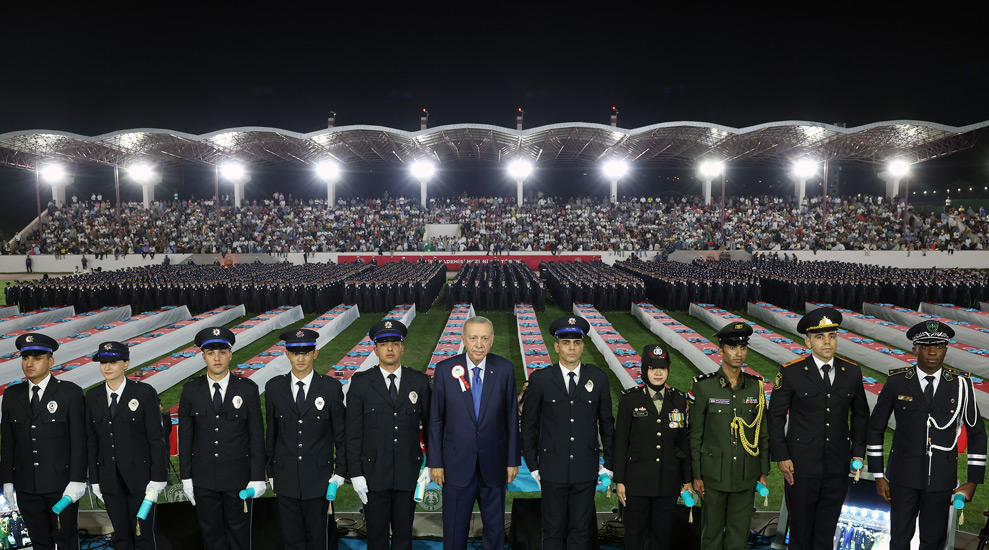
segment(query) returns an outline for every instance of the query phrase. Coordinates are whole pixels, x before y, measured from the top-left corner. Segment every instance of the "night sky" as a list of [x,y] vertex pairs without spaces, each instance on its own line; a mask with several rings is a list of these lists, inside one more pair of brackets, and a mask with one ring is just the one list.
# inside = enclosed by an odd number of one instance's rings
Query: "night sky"
[[[363,13],[329,3],[325,15],[291,4],[224,4],[228,8],[169,8],[184,14],[148,12],[133,16],[64,14],[44,17],[6,16],[2,24],[6,66],[0,81],[0,132],[46,128],[91,135],[133,128],[162,128],[198,134],[237,126],[267,126],[308,133],[325,127],[329,112],[337,111],[337,126],[372,124],[417,131],[420,109],[430,110],[430,126],[476,122],[514,128],[516,108],[524,108],[526,128],[561,122],[607,122],[613,105],[619,107],[619,127],[634,128],[667,121],[700,121],[740,127],[781,120],[807,120],[852,126],[900,118],[961,126],[989,120],[989,58],[978,16],[931,3],[897,3],[891,12],[875,2],[773,5],[744,3],[727,9],[704,5],[695,10],[659,6],[607,5],[615,10],[540,12],[521,4],[458,4],[456,8],[425,6],[418,12],[397,12],[377,2]],[[972,151],[926,164],[933,187],[986,182],[989,144],[982,138]],[[29,182],[33,207],[33,182],[22,170],[0,169],[0,186],[16,194]],[[166,174],[166,184],[178,189],[198,171],[191,166],[180,175]],[[106,184],[106,173],[88,178],[83,169],[76,177],[80,192],[85,192],[90,178]]]

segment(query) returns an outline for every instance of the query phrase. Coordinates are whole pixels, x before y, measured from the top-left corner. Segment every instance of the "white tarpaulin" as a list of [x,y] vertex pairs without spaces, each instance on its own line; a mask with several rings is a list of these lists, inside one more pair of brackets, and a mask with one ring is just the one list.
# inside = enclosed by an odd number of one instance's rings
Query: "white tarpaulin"
[[4,321],[0,321],[0,334],[8,334],[22,330],[27,327],[41,325],[55,320],[73,316],[75,315],[74,306],[64,306],[66,307],[54,308],[32,314],[18,314],[16,311],[7,316],[17,315],[16,318]]
[[[52,324],[36,331],[57,340],[73,334],[84,332],[97,326],[115,322],[131,316],[131,309],[129,305],[102,309],[67,318],[66,322]],[[0,339],[0,355],[11,354],[17,351],[15,346],[16,338]],[[26,326],[38,326],[32,323]]]

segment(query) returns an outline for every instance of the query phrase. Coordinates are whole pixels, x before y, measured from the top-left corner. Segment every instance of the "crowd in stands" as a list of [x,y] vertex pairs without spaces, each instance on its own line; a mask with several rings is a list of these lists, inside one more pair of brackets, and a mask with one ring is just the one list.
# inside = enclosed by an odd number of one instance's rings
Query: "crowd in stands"
[[[832,197],[826,206],[818,196],[797,207],[792,197],[730,197],[724,210],[719,204],[705,205],[700,197],[625,198],[613,205],[606,198],[579,198],[532,197],[520,208],[512,198],[463,196],[452,198],[430,198],[426,209],[414,198],[345,199],[328,209],[323,201],[285,198],[245,202],[239,209],[223,201],[218,207],[210,200],[155,201],[148,209],[140,203],[124,203],[117,220],[117,209],[111,202],[95,200],[70,202],[58,208],[50,206],[41,233],[34,232],[4,245],[3,253],[94,254],[98,256],[165,253],[245,253],[421,251],[487,251],[495,254],[516,251],[607,251],[625,253],[671,253],[676,250],[746,249],[751,250],[824,250],[985,249],[989,232],[989,222],[982,208],[977,211],[961,206],[921,215],[910,210],[904,234],[903,203],[872,196]],[[460,236],[429,236],[427,224],[459,224]]]

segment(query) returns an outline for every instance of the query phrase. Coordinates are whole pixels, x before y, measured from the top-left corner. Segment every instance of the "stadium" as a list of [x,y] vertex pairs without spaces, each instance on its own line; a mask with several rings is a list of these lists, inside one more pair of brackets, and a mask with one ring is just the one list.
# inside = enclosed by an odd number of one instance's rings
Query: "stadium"
[[[958,125],[901,118],[851,125],[779,118],[735,126],[691,121],[648,122],[628,129],[614,106],[600,121],[527,124],[522,108],[512,111],[514,126],[453,121],[432,127],[426,109],[415,109],[418,125],[338,124],[334,115],[317,131],[301,132],[275,126],[233,126],[196,133],[140,126],[103,132],[1,128],[0,183],[10,193],[0,264],[5,289],[0,317],[0,394],[25,381],[15,341],[22,333],[42,333],[60,342],[51,374],[88,390],[104,381],[93,354],[101,341],[120,341],[130,348],[129,378],[153,386],[171,425],[169,482],[158,498],[158,543],[162,548],[201,547],[202,537],[178,472],[178,409],[184,383],[206,372],[202,352],[192,341],[202,328],[221,326],[236,334],[230,372],[263,386],[291,369],[281,332],[302,327],[318,333],[315,371],[340,381],[345,395],[354,375],[378,365],[369,331],[382,320],[400,320],[408,327],[402,364],[431,376],[441,360],[464,352],[463,324],[474,315],[491,319],[495,337],[491,352],[514,363],[516,387],[559,360],[549,325],[562,316],[581,315],[591,326],[581,360],[606,371],[615,415],[624,390],[641,386],[641,352],[657,343],[670,350],[669,386],[688,392],[696,377],[717,372],[722,362],[715,333],[729,323],[744,322],[754,329],[744,371],[763,380],[769,402],[780,365],[809,355],[796,322],[812,310],[830,306],[842,312],[838,356],[861,365],[866,398],[874,406],[890,372],[917,363],[905,330],[926,319],[954,327],[944,364],[970,373],[983,420],[989,415],[989,221],[983,158],[985,121]],[[778,549],[785,534],[784,478],[774,463],[768,479],[768,498],[756,498],[749,547]],[[359,497],[349,482],[336,495],[331,545],[364,549],[368,533]],[[507,489],[505,539],[521,549],[532,536],[524,502],[540,495],[526,465]],[[615,491],[601,486],[595,495],[594,545],[621,548],[624,520]],[[89,492],[79,501],[83,548],[114,548],[102,500]],[[442,489],[433,482],[415,510],[416,543],[442,541]],[[254,548],[282,548],[276,501],[270,492],[254,504]],[[955,547],[977,547],[989,496],[981,485],[950,538]],[[840,517],[843,523],[888,533],[888,512],[863,513],[851,499]],[[27,528],[5,500],[0,525],[13,548],[28,547]],[[699,530],[682,504],[677,506],[678,547],[696,547]],[[469,544],[480,548],[481,524],[475,511]],[[968,472],[966,457],[957,463],[960,480]],[[885,432],[887,450],[895,430]]]

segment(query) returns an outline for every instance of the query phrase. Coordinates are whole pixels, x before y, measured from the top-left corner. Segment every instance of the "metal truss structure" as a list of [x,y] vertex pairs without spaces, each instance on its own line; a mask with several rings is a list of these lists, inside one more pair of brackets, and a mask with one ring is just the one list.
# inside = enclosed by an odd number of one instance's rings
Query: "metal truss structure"
[[161,166],[197,163],[216,165],[228,160],[238,160],[249,165],[312,164],[331,159],[343,166],[397,164],[428,158],[440,164],[496,164],[507,159],[526,158],[546,166],[588,166],[613,157],[646,166],[691,166],[705,159],[782,165],[798,159],[883,163],[896,158],[918,163],[973,147],[989,121],[958,128],[929,122],[898,120],[848,128],[815,122],[795,121],[773,122],[740,129],[698,122],[669,122],[629,130],[600,124],[580,123],[556,124],[525,130],[474,124],[449,125],[413,132],[377,126],[336,127],[305,134],[273,128],[244,127],[197,135],[158,129],[127,130],[89,137],[64,132],[36,130],[0,134],[0,164],[33,170],[47,162],[124,166],[141,161]]

